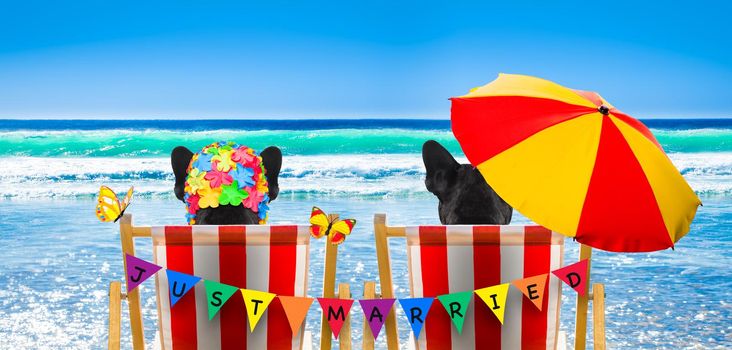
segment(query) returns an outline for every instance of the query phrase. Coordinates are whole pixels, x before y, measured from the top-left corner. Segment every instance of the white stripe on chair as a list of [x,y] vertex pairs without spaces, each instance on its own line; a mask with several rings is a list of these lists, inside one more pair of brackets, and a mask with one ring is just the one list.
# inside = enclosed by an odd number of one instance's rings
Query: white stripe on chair
[[[270,234],[269,227],[265,226],[251,226],[247,228],[248,240],[246,249],[247,255],[247,289],[265,291],[269,291],[269,277],[270,249],[269,240]],[[267,315],[266,311],[259,321],[254,331],[248,334],[247,339],[247,349],[267,349]],[[256,236],[259,243],[249,244],[249,237]],[[249,328],[243,331],[249,332]]]
[[[447,226],[446,233],[449,293],[468,291],[474,289],[473,248],[473,226]],[[470,303],[465,315],[462,336],[453,325],[451,328],[451,340],[453,349],[475,349],[475,338],[474,311],[472,303]]]
[[[510,350],[521,349],[522,310],[523,294],[515,288],[509,288],[505,310],[511,310],[505,313],[504,323],[501,329],[501,348],[504,350]],[[501,260],[501,282],[507,283],[517,279],[524,278],[524,245],[505,245],[501,244],[500,248]],[[524,228],[521,226],[501,226],[501,240],[510,236],[515,237],[520,237],[522,242],[524,235]]]
[[[216,281],[220,281],[219,267],[218,226],[192,226],[193,259],[194,275],[209,280]],[[217,349],[221,347],[220,326],[220,318],[216,317],[209,321],[208,314],[208,302],[204,284],[202,280],[195,287],[197,334],[197,341],[198,349],[204,350],[209,349]]]
[[[157,293],[159,321],[158,330],[162,344],[162,349],[172,349],[170,310],[170,302],[168,293]],[[165,227],[152,227],[151,231],[152,235],[154,260],[155,264],[163,267],[167,266],[165,239]],[[157,291],[168,291],[168,286],[167,273],[161,272],[156,274]]]

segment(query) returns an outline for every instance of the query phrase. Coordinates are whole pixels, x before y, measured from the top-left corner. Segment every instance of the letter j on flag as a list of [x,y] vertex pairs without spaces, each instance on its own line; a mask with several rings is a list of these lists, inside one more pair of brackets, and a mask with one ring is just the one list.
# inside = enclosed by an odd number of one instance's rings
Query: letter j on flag
[[138,258],[129,254],[125,254],[126,266],[126,272],[127,290],[128,292],[134,289],[161,269],[162,267]]

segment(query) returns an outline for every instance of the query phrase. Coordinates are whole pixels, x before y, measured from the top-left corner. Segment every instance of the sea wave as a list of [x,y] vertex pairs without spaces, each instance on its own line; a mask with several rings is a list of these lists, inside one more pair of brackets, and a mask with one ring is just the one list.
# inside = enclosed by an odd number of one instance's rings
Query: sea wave
[[[159,129],[46,130],[0,130],[0,156],[67,157],[166,157],[175,146],[184,145],[192,149],[198,149],[216,140],[233,140],[259,150],[271,145],[279,146],[285,155],[381,154],[419,153],[424,140],[433,139],[439,141],[455,154],[461,154],[461,148],[449,130],[390,128],[353,129],[285,130],[238,130],[228,129],[193,131]],[[705,128],[684,130],[672,129],[652,129],[655,135],[666,151],[671,153],[712,152],[732,152],[732,129]]]
[[[66,158],[46,157],[0,157],[0,164],[6,164],[0,175],[0,198],[12,199],[37,198],[93,197],[102,183],[122,192],[127,186],[134,185],[138,196],[162,197],[172,197],[173,176],[168,158],[70,157]],[[348,155],[311,155],[285,156],[280,176],[280,196],[297,198],[314,196],[399,198],[431,196],[424,187],[424,169],[420,154],[352,154]],[[702,195],[732,195],[732,152],[707,153],[675,153],[670,155],[671,159],[695,191]],[[467,162],[464,157],[458,157],[459,162]]]

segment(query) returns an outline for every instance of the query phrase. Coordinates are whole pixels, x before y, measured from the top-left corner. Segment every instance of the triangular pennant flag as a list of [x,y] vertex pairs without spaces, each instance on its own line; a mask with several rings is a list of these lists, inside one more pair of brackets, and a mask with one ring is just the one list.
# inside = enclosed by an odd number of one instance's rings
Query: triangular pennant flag
[[293,334],[297,334],[303,322],[314,299],[307,297],[278,296],[278,298],[288,319]]
[[162,267],[138,258],[129,254],[125,254],[126,266],[126,273],[127,289],[128,293],[153,275],[162,268]]
[[510,283],[505,283],[498,285],[492,286],[476,290],[475,292],[491,310],[503,325],[504,320],[505,308],[507,295]]
[[578,262],[553,271],[551,272],[561,280],[575,290],[579,295],[584,296],[587,288],[586,285],[588,269],[588,259],[584,259]]
[[546,282],[548,277],[548,273],[546,274],[538,275],[518,280],[511,282],[514,286],[518,288],[528,299],[532,301],[535,306],[540,310],[542,309],[542,305],[543,301]]
[[209,320],[213,319],[213,318],[230,297],[240,289],[236,287],[209,280],[204,280],[204,285],[206,290],[208,307]]
[[170,299],[171,307],[173,306],[189,291],[202,279],[196,276],[186,274],[171,270],[166,270],[167,274],[169,291],[170,291]]
[[408,319],[413,331],[415,338],[419,338],[422,329],[428,313],[435,298],[408,298],[406,299],[398,299]]
[[271,293],[261,291],[245,289],[241,289],[242,294],[249,322],[250,332],[253,332],[257,324],[269,305],[276,295]]
[[474,291],[466,291],[464,292],[460,292],[437,296],[437,298],[443,305],[456,328],[459,334],[461,334],[466,314],[473,292]]
[[318,298],[319,303],[323,312],[326,316],[326,318],[334,336],[337,339],[344,322],[349,313],[354,300],[350,299],[324,298]]
[[387,316],[390,312],[395,301],[395,299],[366,299],[364,300],[359,300],[365,319],[369,326],[374,339],[376,339],[382,328]]

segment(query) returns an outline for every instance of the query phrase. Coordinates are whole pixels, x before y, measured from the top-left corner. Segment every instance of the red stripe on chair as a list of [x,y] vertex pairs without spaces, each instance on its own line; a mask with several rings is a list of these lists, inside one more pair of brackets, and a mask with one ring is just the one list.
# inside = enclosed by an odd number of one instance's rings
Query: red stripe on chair
[[[219,226],[219,266],[220,282],[240,288],[246,288],[246,268],[247,264],[246,253],[246,226]],[[227,301],[219,312],[220,322],[221,350],[234,349],[246,349],[248,329],[244,303],[239,292]]]
[[[532,243],[524,245],[524,277],[529,277],[550,272],[551,252],[551,231],[545,228],[537,226],[527,226],[525,229],[525,241]],[[544,297],[541,311],[536,308],[532,303],[525,300],[522,303],[522,349],[526,350],[541,349],[546,349],[547,329],[547,319],[549,283],[546,283],[544,290]]]
[[[478,289],[500,284],[501,280],[500,227],[496,226],[477,226],[473,228],[473,246],[474,252],[473,257],[474,285],[474,289]],[[474,302],[475,316],[475,349],[501,349],[501,323],[494,315],[490,307],[476,297]]]
[[[294,295],[297,251],[296,247],[298,226],[271,226],[270,238],[269,292],[289,296]],[[279,299],[275,298],[267,309],[267,343],[268,349],[292,349],[293,334],[286,315]]]
[[[173,348],[178,349],[197,349],[196,310],[196,300],[194,291],[190,291],[178,301],[174,307],[170,310],[172,342]],[[165,228],[166,252],[166,256],[167,268],[179,272],[194,275],[194,270],[193,263],[192,230],[190,226],[170,226]]]
[[[449,293],[448,266],[446,239],[446,226],[424,226],[419,228],[421,265],[423,285],[423,293],[425,297],[433,297]],[[434,301],[425,321],[426,345],[428,350],[439,350],[451,348],[451,333],[452,325],[448,314],[439,301]]]

